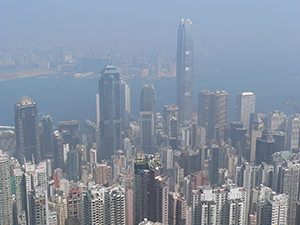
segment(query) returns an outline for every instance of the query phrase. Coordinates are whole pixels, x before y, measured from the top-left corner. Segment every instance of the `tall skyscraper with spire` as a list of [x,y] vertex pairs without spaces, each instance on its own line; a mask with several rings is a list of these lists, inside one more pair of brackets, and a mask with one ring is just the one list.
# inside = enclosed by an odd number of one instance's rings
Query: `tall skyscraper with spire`
[[101,135],[101,139],[100,154],[98,154],[101,159],[110,159],[111,155],[117,150],[121,149],[121,109],[120,82],[119,73],[115,66],[114,66],[109,62],[104,68],[101,72],[99,82],[99,89],[100,111],[100,124],[99,124]]
[[179,124],[187,124],[192,121],[193,103],[193,45],[194,39],[192,23],[190,19],[182,19],[179,26],[178,30],[177,49],[177,56],[176,79],[176,101],[179,108]]

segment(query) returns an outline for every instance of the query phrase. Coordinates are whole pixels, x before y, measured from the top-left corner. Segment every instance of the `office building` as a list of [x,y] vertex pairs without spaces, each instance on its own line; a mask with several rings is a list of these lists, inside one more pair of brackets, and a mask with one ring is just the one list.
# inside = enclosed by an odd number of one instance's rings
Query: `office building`
[[[247,129],[243,127],[243,123],[240,121],[231,121],[230,124],[230,132],[231,144],[234,148],[238,149],[237,146],[238,141],[241,142],[244,136],[247,132]],[[250,115],[249,116],[250,118]]]
[[218,178],[219,160],[219,155],[220,149],[218,145],[214,144],[212,144],[211,147],[211,166],[210,177],[210,181],[212,185],[217,185],[218,183]]
[[100,151],[98,162],[102,159],[110,159],[111,155],[115,152],[122,148],[121,127],[121,103],[120,86],[120,82],[119,73],[115,66],[110,63],[108,63],[100,73],[99,86],[100,110],[100,124],[99,126],[101,134],[100,135],[101,138]]
[[121,101],[122,119],[122,129],[125,129],[130,127],[130,91],[130,84],[129,84],[126,82],[122,81],[121,84]]
[[176,79],[176,103],[178,107],[179,111],[178,119],[180,124],[187,124],[192,121],[193,105],[193,71],[194,67],[193,62],[193,47],[194,37],[192,23],[190,19],[182,19],[179,25],[178,31],[177,44],[177,56]]
[[256,143],[256,155],[255,164],[260,164],[263,162],[267,163],[268,164],[272,164],[273,160],[273,156],[272,156],[275,151],[275,143],[272,132],[268,129],[262,132],[262,138],[257,138]]
[[72,150],[67,153],[68,157],[68,173],[70,182],[72,180],[76,182],[77,180],[78,182],[78,171],[79,167],[78,162],[78,155],[76,151]]
[[264,124],[260,117],[257,114],[251,124],[251,131],[250,136],[251,134],[250,151],[250,162],[254,162],[256,157],[256,148],[257,138],[261,138],[262,137],[262,133],[264,128]]
[[48,116],[43,116],[41,120],[42,126],[41,145],[42,158],[45,159],[53,159],[53,124],[52,119],[49,114]]
[[300,123],[300,114],[295,114],[288,117],[287,133],[286,146],[286,151],[290,151],[292,154],[292,150],[299,147],[299,143]]
[[15,105],[15,121],[16,141],[18,156],[20,163],[24,163],[24,156],[26,160],[31,160],[33,155],[36,163],[39,163],[41,161],[40,142],[39,126],[39,122],[36,103],[30,98],[24,95]]
[[80,130],[80,124],[78,120],[71,120],[71,119],[68,121],[61,121],[57,123],[57,128],[60,133],[61,133],[63,141],[63,144],[69,144],[71,149],[73,148],[76,149],[76,145],[80,143],[81,143],[81,134],[79,128]]
[[54,159],[53,167],[54,169],[59,168],[63,170],[65,169],[64,167],[64,163],[63,146],[63,140],[61,134],[58,130],[57,130],[53,132],[53,155],[55,156]]
[[17,223],[21,223],[23,213],[24,214],[26,214],[27,209],[26,202],[26,184],[25,175],[21,168],[18,168],[14,169],[14,180],[15,190],[16,208],[16,216],[15,221],[17,221]]
[[153,84],[146,85],[144,84],[141,90],[140,103],[140,111],[152,111],[156,113],[156,94],[155,89],[153,85]]
[[251,92],[242,92],[237,95],[236,104],[236,121],[241,121],[245,129],[246,127],[247,131],[249,131],[250,119],[250,113],[254,113],[255,111],[255,95]]
[[273,131],[272,134],[273,132],[273,136],[275,143],[275,152],[278,152],[285,151],[286,147],[286,133],[281,131]]
[[155,90],[153,85],[143,85],[142,90],[141,88],[140,107],[140,144],[141,150],[145,152],[146,153],[154,153],[154,148],[156,132],[156,97]]
[[169,191],[167,181],[164,177],[160,176],[161,163],[159,158],[155,158],[152,156],[144,156],[142,157],[138,157],[135,162],[135,170],[134,174],[135,178],[134,199],[134,213],[135,211],[134,220],[134,224],[140,223],[144,218],[148,218],[152,221],[162,222],[163,223],[168,224],[168,193]]
[[286,114],[278,110],[274,110],[274,111],[268,113],[268,128],[273,131],[279,131],[286,132],[287,124],[287,118]]
[[170,123],[172,118],[174,118],[178,119],[178,106],[174,105],[164,105],[163,111],[164,127],[164,131],[167,135],[169,132],[171,124]]
[[209,143],[212,139],[216,139],[223,138],[225,133],[225,127],[227,126],[228,122],[229,98],[229,94],[225,91],[217,91],[213,93],[206,90],[199,91],[198,100],[198,126],[206,127],[206,142]]
[[0,224],[11,225],[13,224],[12,198],[11,193],[11,182],[10,173],[9,156],[5,154],[0,150]]

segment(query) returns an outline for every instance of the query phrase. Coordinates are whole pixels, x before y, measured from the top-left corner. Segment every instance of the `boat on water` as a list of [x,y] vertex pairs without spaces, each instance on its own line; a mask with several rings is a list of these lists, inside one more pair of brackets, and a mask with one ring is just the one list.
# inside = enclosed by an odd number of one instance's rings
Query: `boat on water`
[[292,104],[290,103],[292,102],[287,102],[287,101],[283,103],[286,105]]

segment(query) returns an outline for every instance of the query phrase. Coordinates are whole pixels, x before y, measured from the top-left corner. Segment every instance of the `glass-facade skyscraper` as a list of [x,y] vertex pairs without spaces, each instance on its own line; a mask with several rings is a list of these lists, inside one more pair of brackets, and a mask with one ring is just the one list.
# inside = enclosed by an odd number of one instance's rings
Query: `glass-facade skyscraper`
[[150,85],[143,85],[143,86],[141,90],[140,107],[140,142],[141,150],[145,152],[146,153],[154,153],[154,149],[156,130],[156,94],[154,86],[152,84]]
[[192,121],[193,105],[193,45],[194,39],[192,23],[190,19],[182,19],[179,26],[178,30],[177,49],[177,56],[176,79],[176,102],[179,108],[179,124],[187,124]]
[[117,150],[121,149],[121,119],[120,82],[119,73],[115,66],[109,63],[108,63],[101,72],[99,82],[99,88],[100,110],[100,124],[99,124],[101,135],[101,139],[100,154],[98,154],[101,159],[110,159],[111,155]]
[[23,96],[15,105],[15,121],[16,141],[18,153],[18,157],[21,163],[25,162],[24,161],[24,156],[26,160],[31,160],[33,156],[35,161],[37,163],[41,162],[40,141],[39,126],[39,122],[36,103],[30,98],[27,96]]

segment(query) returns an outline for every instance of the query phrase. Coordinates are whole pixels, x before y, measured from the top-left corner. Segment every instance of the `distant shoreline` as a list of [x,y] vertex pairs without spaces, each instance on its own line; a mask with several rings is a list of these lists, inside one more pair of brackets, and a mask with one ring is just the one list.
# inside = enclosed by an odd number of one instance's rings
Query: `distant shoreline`
[[[33,68],[26,68],[22,69],[18,69],[12,70],[0,71],[0,82],[2,82],[12,80],[20,79],[32,77],[36,77],[47,78],[48,75],[59,74],[61,74],[61,72],[52,70],[41,69]],[[177,77],[175,76],[158,76],[140,77],[134,76],[130,75],[132,76],[121,76],[120,79],[125,81],[137,78],[138,79],[158,80],[163,79],[172,79]],[[193,76],[198,75],[207,72],[207,70],[204,70],[193,74],[195,75]],[[71,76],[74,76],[74,78],[81,78],[86,76],[78,77],[75,76],[75,71],[73,75],[71,72]]]
[[48,70],[44,69],[30,68],[26,69],[18,69],[12,70],[0,71],[0,82],[2,82],[12,80],[20,79],[24,78],[45,76],[57,73],[57,71]]

